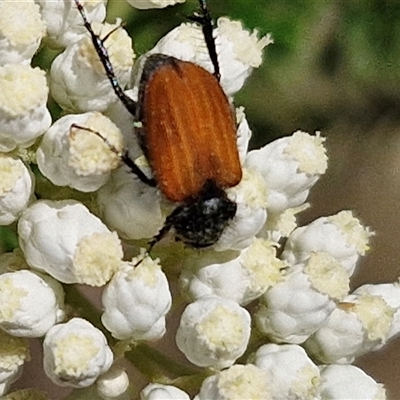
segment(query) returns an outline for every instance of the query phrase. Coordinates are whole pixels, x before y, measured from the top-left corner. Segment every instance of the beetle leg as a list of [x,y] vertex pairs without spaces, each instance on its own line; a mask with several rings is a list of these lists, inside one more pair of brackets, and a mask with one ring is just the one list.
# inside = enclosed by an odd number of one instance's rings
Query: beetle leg
[[129,156],[128,151],[123,151],[121,155],[121,160],[131,171],[133,173],[144,183],[152,187],[156,187],[157,183],[155,179],[153,178],[148,178],[144,173],[135,163]]
[[118,81],[113,70],[112,64],[111,64],[108,52],[105,46],[104,47],[104,42],[110,34],[108,34],[103,40],[97,35],[94,32],[90,23],[87,18],[83,7],[79,0],[74,0],[78,10],[82,17],[84,25],[91,37],[93,44],[102,64],[103,64],[106,74],[110,82],[115,93],[124,105],[129,112],[134,116],[136,112],[136,102],[131,99],[130,97],[125,94]]
[[149,255],[151,251],[155,244],[156,244],[160,241],[165,237],[172,227],[172,223],[170,223],[166,222],[166,223],[161,229],[156,236],[152,237],[154,238],[148,242],[147,254],[148,253]]
[[155,244],[156,244],[164,238],[175,224],[176,219],[177,217],[182,211],[185,207],[184,205],[179,206],[173,210],[171,214],[167,216],[164,226],[161,229],[157,234],[158,235],[154,236],[152,240],[148,242],[148,246],[147,252],[150,254],[151,251]]
[[[165,237],[171,229],[174,223],[174,219],[176,214],[180,212],[182,210],[182,206],[179,206],[168,216],[164,225],[161,229],[156,236],[155,236],[148,242],[147,253],[149,255],[155,245]],[[135,264],[135,268],[142,263],[142,262],[144,258],[143,257],[140,261]]]
[[208,9],[206,0],[199,0],[200,8],[200,13],[196,13],[189,17],[189,19],[200,24],[202,27],[203,34],[212,63],[214,67],[214,75],[220,82],[220,71],[217,52],[216,49],[215,39],[213,35],[213,22],[210,13]]
[[134,174],[144,183],[150,186],[155,187],[158,185],[154,178],[148,178],[145,174],[135,163],[129,156],[128,151],[126,150],[119,151],[103,136],[98,132],[90,128],[81,126],[76,124],[72,124],[70,129],[74,128],[87,131],[96,135],[103,140],[105,144],[109,147],[110,151],[114,152],[119,158],[131,171]]

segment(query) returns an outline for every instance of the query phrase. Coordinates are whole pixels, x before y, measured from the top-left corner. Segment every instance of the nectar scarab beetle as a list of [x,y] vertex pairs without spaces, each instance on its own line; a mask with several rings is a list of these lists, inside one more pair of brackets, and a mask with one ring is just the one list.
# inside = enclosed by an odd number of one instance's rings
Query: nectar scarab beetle
[[212,35],[213,29],[212,22],[205,0],[199,0],[200,12],[193,15],[190,19],[201,24],[205,40],[214,69],[214,75],[196,64],[161,54],[152,54],[145,60],[140,79],[138,101],[136,102],[126,95],[115,77],[104,41],[95,34],[79,1],[75,0],[76,4],[113,88],[118,97],[139,124],[136,129],[139,136],[141,147],[152,169],[153,178],[149,179],[129,157],[126,151],[121,155],[121,159],[141,180],[150,185],[158,187],[167,200],[179,204],[166,219],[164,226],[150,243],[150,248],[173,228],[177,239],[190,246],[198,248],[210,246],[217,242],[229,222],[236,214],[236,203],[229,199],[224,189],[237,185],[243,176],[236,141],[236,124],[233,109],[219,82],[220,74],[215,43]]

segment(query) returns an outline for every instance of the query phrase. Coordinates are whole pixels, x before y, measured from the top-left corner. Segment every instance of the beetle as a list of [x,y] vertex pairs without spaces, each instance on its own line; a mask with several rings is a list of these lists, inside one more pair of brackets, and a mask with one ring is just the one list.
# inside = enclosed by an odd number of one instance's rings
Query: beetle
[[193,21],[201,24],[205,40],[214,69],[212,74],[196,64],[161,54],[153,54],[146,59],[140,79],[138,101],[136,102],[126,95],[116,79],[103,39],[96,35],[86,17],[83,7],[78,0],[74,0],[115,93],[137,122],[140,145],[151,166],[153,178],[148,178],[130,158],[126,150],[120,156],[122,161],[144,182],[152,186],[157,186],[165,197],[178,205],[167,218],[163,227],[151,241],[149,250],[173,228],[177,240],[196,248],[208,247],[216,243],[229,223],[236,213],[237,205],[227,197],[225,189],[237,185],[243,176],[236,142],[236,124],[233,109],[219,82],[220,73],[211,17],[205,0],[199,0],[200,11],[189,18]]

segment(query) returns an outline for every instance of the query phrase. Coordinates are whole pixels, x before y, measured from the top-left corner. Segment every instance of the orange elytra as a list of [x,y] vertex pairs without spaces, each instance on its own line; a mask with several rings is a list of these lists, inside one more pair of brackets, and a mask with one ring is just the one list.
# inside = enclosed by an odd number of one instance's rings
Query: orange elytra
[[196,64],[179,60],[172,57],[156,54],[148,58],[143,71],[139,94],[139,119],[142,123],[143,129],[140,135],[146,155],[149,161],[159,188],[166,198],[174,202],[184,202],[196,198],[208,181],[213,181],[217,187],[226,188],[237,185],[241,181],[242,173],[236,141],[236,123],[232,107],[215,76]]

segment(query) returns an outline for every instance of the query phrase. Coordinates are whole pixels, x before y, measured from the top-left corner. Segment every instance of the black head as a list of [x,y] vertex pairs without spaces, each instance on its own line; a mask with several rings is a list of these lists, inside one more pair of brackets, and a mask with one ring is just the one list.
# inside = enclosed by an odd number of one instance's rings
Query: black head
[[229,222],[236,214],[237,205],[228,198],[225,191],[217,186],[214,181],[208,181],[202,190],[196,198],[190,199],[182,205],[177,207],[167,218],[164,226],[157,236],[151,241],[151,247],[157,242],[162,239],[169,230],[173,227],[177,239],[192,247],[199,248],[207,247],[216,243],[227,226]]

